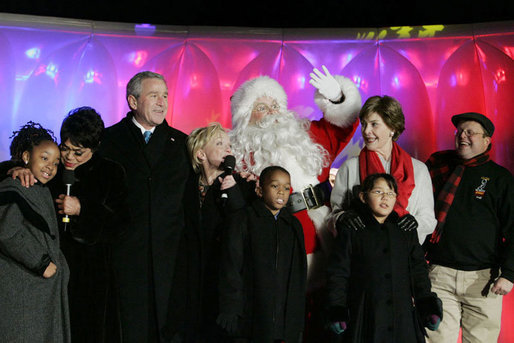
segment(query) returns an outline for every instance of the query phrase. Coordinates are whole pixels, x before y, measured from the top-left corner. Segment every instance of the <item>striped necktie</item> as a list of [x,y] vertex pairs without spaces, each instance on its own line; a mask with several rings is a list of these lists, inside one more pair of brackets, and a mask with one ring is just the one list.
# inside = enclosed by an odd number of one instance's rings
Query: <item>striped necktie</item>
[[150,131],[145,131],[143,135],[144,135],[145,144],[146,142],[147,144],[149,140],[151,135],[152,135],[152,132]]

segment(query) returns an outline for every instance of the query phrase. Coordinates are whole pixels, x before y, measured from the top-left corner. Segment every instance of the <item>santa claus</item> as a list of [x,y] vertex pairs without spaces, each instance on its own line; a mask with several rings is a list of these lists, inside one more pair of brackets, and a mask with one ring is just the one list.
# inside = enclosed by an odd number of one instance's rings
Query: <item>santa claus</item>
[[320,248],[323,243],[325,217],[331,212],[325,204],[329,202],[331,186],[328,181],[330,168],[334,160],[347,144],[352,137],[358,124],[357,118],[361,105],[361,98],[358,88],[350,79],[336,75],[332,76],[325,66],[322,72],[315,68],[311,74],[310,84],[316,88],[315,101],[324,114],[322,119],[314,121],[298,118],[296,114],[288,109],[287,96],[281,85],[275,80],[266,76],[257,77],[243,83],[231,98],[231,105],[233,129],[230,133],[232,148],[239,170],[257,175],[266,167],[272,165],[280,165],[290,172],[293,191],[288,205],[303,225],[308,264],[308,280],[312,287],[317,263],[321,260]]

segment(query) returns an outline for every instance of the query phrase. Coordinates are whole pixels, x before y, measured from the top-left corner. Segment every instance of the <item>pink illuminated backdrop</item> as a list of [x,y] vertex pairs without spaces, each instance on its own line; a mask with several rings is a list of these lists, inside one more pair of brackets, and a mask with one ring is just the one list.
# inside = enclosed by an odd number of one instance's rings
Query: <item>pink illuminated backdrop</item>
[[[453,128],[449,118],[455,113],[477,111],[488,115],[496,125],[492,154],[494,160],[514,171],[513,147],[514,81],[514,22],[485,23],[470,25],[397,27],[360,29],[267,29],[204,27],[168,27],[96,22],[0,14],[0,85],[2,121],[0,125],[0,159],[7,159],[10,133],[29,120],[37,121],[58,133],[63,116],[72,108],[87,105],[94,107],[101,113],[107,126],[119,121],[128,109],[124,98],[126,82],[138,71],[151,70],[166,76],[170,93],[168,123],[187,133],[212,121],[219,121],[226,127],[231,128],[229,99],[236,88],[247,79],[260,75],[268,75],[278,80],[286,89],[290,107],[303,117],[318,118],[320,114],[313,101],[314,90],[308,82],[311,69],[325,64],[332,73],[348,76],[359,86],[363,99],[373,95],[391,95],[401,101],[406,117],[406,130],[399,139],[400,145],[418,159],[425,160],[433,151],[453,148]],[[514,294],[505,298],[503,326],[500,342],[514,342],[514,328],[506,324],[514,318]],[[356,154],[364,144],[358,130],[352,141],[335,163],[336,167],[350,155]]]

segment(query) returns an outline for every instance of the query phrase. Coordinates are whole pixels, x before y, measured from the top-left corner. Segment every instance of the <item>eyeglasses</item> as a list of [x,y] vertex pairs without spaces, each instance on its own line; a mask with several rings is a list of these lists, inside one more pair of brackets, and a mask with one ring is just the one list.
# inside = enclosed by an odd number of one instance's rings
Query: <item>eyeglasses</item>
[[397,196],[397,194],[393,192],[386,192],[379,190],[371,190],[373,191],[369,191],[368,193],[376,197],[382,197],[385,195],[387,198],[392,199],[396,198]]
[[254,106],[253,110],[260,113],[271,113],[279,110],[280,109],[280,105],[276,102],[273,102],[270,107],[268,105],[263,103],[259,103]]
[[72,149],[63,143],[59,145],[59,149],[60,149],[62,155],[66,155],[71,152],[71,153],[77,157],[80,157],[87,152],[87,148]]
[[460,130],[455,130],[454,134],[458,137],[459,135],[460,137],[463,132],[466,136],[467,137],[471,137],[480,134],[485,135],[485,133],[483,132],[475,132],[469,129],[463,130],[458,129]]

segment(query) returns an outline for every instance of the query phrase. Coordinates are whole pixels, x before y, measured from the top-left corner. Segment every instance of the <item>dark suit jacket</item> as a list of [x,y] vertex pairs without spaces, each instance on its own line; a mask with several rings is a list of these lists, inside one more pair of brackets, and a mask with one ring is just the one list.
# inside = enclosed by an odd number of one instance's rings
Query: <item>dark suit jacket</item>
[[155,341],[153,337],[158,329],[160,335],[166,319],[169,296],[171,290],[179,240],[184,227],[184,209],[183,198],[188,178],[191,173],[191,165],[188,160],[185,142],[186,135],[168,125],[166,121],[157,126],[147,145],[141,132],[132,121],[132,114],[128,113],[120,122],[106,129],[105,135],[100,147],[99,153],[121,164],[124,168],[127,176],[128,204],[132,220],[124,234],[113,248],[113,264],[119,280],[122,329],[124,342],[140,342]]

